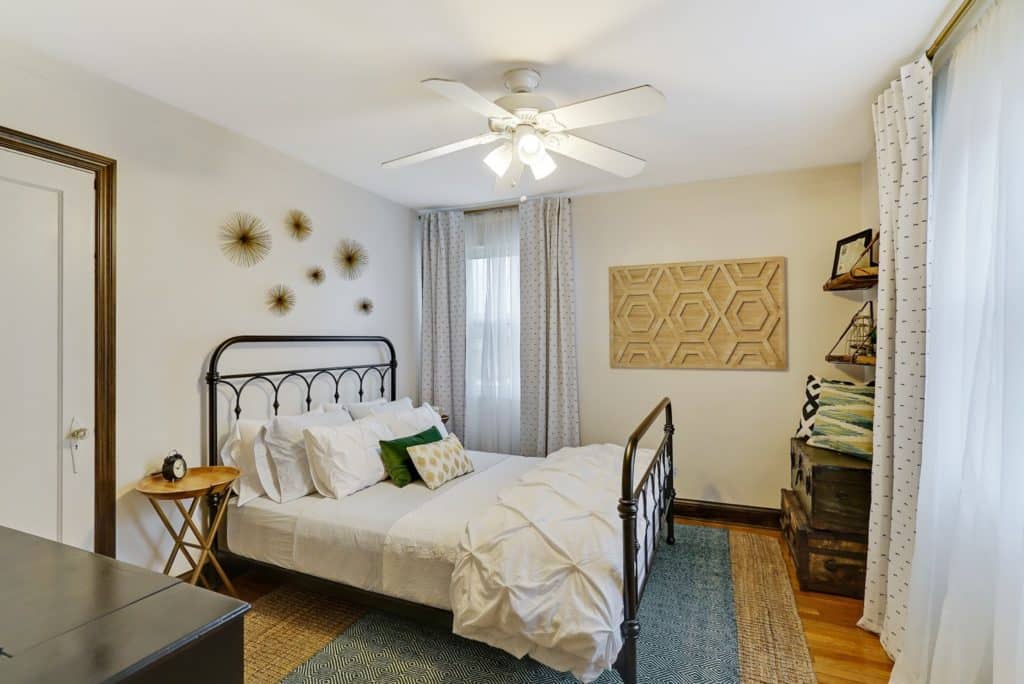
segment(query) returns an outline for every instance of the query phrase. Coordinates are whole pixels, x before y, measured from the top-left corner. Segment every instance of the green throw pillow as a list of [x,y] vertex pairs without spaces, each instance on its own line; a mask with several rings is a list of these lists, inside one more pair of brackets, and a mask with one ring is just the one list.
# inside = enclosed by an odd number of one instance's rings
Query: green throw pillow
[[398,439],[379,442],[382,462],[387,473],[396,486],[403,487],[420,477],[407,451],[410,446],[422,445],[441,441],[442,437],[438,429],[433,426],[418,434]]
[[819,405],[811,435],[808,444],[836,451],[867,460],[872,460],[873,434],[874,387],[862,385],[845,385],[826,381],[822,383]]

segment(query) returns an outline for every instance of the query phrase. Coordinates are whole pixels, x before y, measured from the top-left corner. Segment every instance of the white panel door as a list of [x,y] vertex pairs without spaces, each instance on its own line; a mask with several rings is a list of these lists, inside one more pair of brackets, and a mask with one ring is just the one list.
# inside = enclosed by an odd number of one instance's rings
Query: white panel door
[[[94,174],[0,149],[0,318],[4,325],[0,345],[0,524],[90,550],[94,540],[94,231]],[[85,430],[77,441],[70,436],[79,427]]]

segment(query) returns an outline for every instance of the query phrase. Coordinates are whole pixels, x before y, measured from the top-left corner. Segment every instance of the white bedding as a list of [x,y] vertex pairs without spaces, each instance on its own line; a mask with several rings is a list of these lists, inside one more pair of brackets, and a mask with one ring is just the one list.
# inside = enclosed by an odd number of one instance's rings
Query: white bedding
[[[561,449],[499,494],[497,503],[470,521],[460,543],[451,583],[455,633],[502,649],[520,658],[527,654],[556,670],[569,671],[584,681],[591,681],[614,663],[622,644],[623,588],[622,524],[616,507],[621,490],[622,447],[607,444]],[[641,449],[635,466],[638,479],[645,471],[654,452]],[[649,503],[638,510],[638,528],[645,528],[644,510],[655,510]]]
[[[544,459],[468,451],[476,471],[431,491],[420,481],[399,489],[387,480],[339,500],[312,495],[282,504],[261,497],[240,508],[230,505],[227,523],[228,548],[239,555],[345,584],[454,612],[454,632],[521,656],[527,655],[557,670],[568,671],[587,682],[613,664],[622,645],[622,528],[617,509],[621,483],[622,447],[608,444],[564,449]],[[636,478],[644,474],[654,452],[640,449],[635,467]],[[644,510],[654,511],[653,500],[638,510],[638,529],[645,529]]]
[[497,498],[498,492],[543,461],[539,459],[469,451],[475,471],[432,491],[418,481],[399,489],[387,480],[339,500],[313,494],[282,504],[260,497],[239,508],[232,503],[226,516],[228,548],[238,555],[368,590],[448,610],[451,610],[450,583],[457,544],[470,517],[489,507]]

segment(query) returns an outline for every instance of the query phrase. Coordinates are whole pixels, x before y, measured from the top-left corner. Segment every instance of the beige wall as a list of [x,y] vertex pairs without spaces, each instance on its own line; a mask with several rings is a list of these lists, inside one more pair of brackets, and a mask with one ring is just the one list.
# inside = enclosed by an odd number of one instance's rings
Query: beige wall
[[[203,459],[204,366],[213,347],[227,336],[244,333],[384,334],[394,339],[399,354],[399,391],[416,392],[414,212],[320,172],[253,141],[113,83],[6,44],[0,47],[0,124],[116,158],[118,165],[117,234],[117,413],[118,557],[155,568],[162,567],[169,545],[157,517],[132,486],[172,448],[180,449],[192,465]],[[263,218],[274,235],[273,251],[264,262],[248,270],[231,265],[219,252],[216,227],[234,210],[248,210]],[[342,281],[330,270],[332,250],[342,236],[358,239],[367,246],[371,260],[366,276],[355,282]],[[291,285],[299,298],[295,311],[278,319],[264,310],[264,292],[278,281]],[[316,233],[301,244],[285,236],[282,218],[290,208],[301,208],[312,217]],[[318,289],[304,282],[304,270],[315,262],[328,267],[329,280]],[[372,297],[377,307],[370,318],[355,313],[354,301],[362,295]],[[245,357],[265,368],[282,356],[274,350]]]
[[873,153],[861,162],[861,220],[862,228],[870,228],[876,232],[879,230],[879,204],[877,163]]
[[[671,397],[676,416],[676,487],[680,497],[762,506],[779,506],[779,489],[788,484],[788,440],[795,428],[808,372],[842,377],[843,370],[825,362],[823,358],[859,304],[860,297],[824,293],[820,287],[829,274],[836,240],[862,229],[861,166],[848,165],[574,198],[575,257],[577,269],[582,441],[622,443],[632,429],[662,395]],[[736,258],[784,255],[787,259],[789,365],[786,371],[624,370],[609,367],[608,267],[619,265]]]

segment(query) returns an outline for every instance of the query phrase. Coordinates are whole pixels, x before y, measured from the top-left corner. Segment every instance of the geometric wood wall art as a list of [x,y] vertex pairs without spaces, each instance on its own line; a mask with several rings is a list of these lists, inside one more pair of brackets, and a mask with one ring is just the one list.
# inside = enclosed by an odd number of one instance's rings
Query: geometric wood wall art
[[610,331],[611,368],[782,369],[787,368],[787,329],[785,287],[785,257],[610,267],[609,273]]

